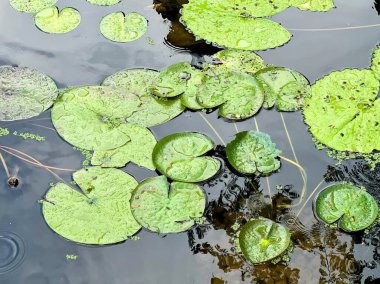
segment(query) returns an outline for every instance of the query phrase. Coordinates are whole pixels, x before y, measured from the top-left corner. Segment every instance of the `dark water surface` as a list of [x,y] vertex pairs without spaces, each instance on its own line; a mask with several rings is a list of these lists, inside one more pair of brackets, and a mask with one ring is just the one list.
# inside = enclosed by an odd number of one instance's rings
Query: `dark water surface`
[[[380,166],[373,171],[362,160],[353,160],[339,165],[324,152],[316,149],[300,112],[283,114],[296,156],[308,175],[306,195],[301,199],[303,182],[298,168],[283,160],[280,173],[259,179],[238,177],[226,167],[218,177],[204,185],[209,201],[206,224],[187,232],[169,235],[159,235],[142,230],[138,235],[140,240],[104,247],[88,247],[67,241],[51,231],[44,221],[38,201],[48,191],[49,183],[59,181],[48,171],[7,154],[3,154],[11,171],[18,174],[21,184],[17,189],[9,190],[5,173],[0,165],[0,284],[40,284],[97,283],[134,284],[161,283],[166,284],[191,283],[288,283],[374,283],[380,279],[380,226],[372,228],[367,235],[347,235],[334,228],[326,227],[315,219],[311,207],[311,199],[303,206],[315,187],[326,177],[321,189],[331,182],[346,180],[366,187],[380,201]],[[0,3],[0,65],[28,66],[50,75],[60,87],[99,84],[106,76],[125,68],[144,67],[160,69],[179,61],[198,62],[204,54],[212,54],[217,48],[200,43],[194,43],[192,37],[185,33],[178,22],[177,6],[157,5],[157,11],[152,8],[152,0],[124,0],[120,4],[109,7],[94,6],[83,0],[60,0],[58,7],[74,6],[81,12],[82,22],[76,30],[64,35],[48,35],[35,28],[32,16],[14,11],[5,0]],[[318,30],[380,24],[380,19],[373,0],[334,0],[337,8],[325,13],[304,12],[291,8],[273,17],[293,33],[293,39],[285,46],[259,53],[267,64],[284,66],[300,71],[312,82],[334,70],[349,68],[366,68],[369,64],[372,50],[380,40],[380,26],[345,30]],[[235,252],[231,240],[233,233],[232,226],[236,220],[241,222],[259,214],[288,225],[292,232],[293,248],[288,260],[275,264],[252,266]],[[13,135],[0,138],[0,144],[20,150],[32,156],[44,164],[54,167],[77,169],[82,167],[83,156],[56,134],[50,121],[50,113],[46,112],[38,117],[18,122],[0,123],[0,127],[8,127],[11,131],[30,132],[46,137],[46,141],[24,140]],[[134,11],[143,14],[149,21],[148,33],[134,42],[122,44],[110,42],[99,34],[99,22],[104,15],[120,10],[126,12]],[[218,144],[223,144],[199,113],[186,112],[179,117],[165,124],[152,129],[157,139],[178,131],[197,131],[209,134]],[[269,133],[286,158],[295,159],[279,112],[262,110],[256,117],[260,130]],[[225,142],[230,141],[236,131],[235,125],[217,117],[217,112],[204,115]],[[157,174],[128,164],[125,170],[139,181]],[[236,123],[239,130],[255,129],[254,119]],[[71,172],[56,171],[66,182],[71,181]],[[67,259],[65,255],[78,255],[76,260]],[[286,185],[283,190],[276,189],[276,185]],[[152,46],[147,37],[155,41]],[[292,204],[295,208],[283,208]]]

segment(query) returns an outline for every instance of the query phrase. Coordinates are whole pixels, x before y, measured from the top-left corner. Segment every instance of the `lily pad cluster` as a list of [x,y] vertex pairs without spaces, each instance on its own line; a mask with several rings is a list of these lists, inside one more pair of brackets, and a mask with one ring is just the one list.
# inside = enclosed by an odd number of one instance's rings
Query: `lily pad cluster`
[[223,1],[213,0],[190,0],[189,3],[184,5],[181,11],[181,19],[189,30],[197,37],[220,46],[244,50],[263,50],[276,47],[284,44],[290,40],[291,34],[286,29],[276,22],[263,18],[272,16],[282,11],[291,6],[297,7],[302,10],[323,11],[327,11],[334,6],[332,0],[259,0],[255,1],[235,0],[227,0]]
[[219,108],[219,114],[227,119],[236,120],[246,119],[256,114],[263,107],[270,108],[276,105],[277,110],[286,111],[294,111],[299,109],[302,105],[304,98],[310,96],[310,87],[308,81],[303,75],[296,71],[281,67],[265,67],[262,59],[254,53],[248,51],[230,50],[223,50],[213,56],[212,62],[203,64],[203,69],[198,69],[185,62],[177,63],[170,66],[161,72],[156,83],[150,88],[150,92],[156,96],[166,98],[180,97],[182,104],[188,108],[194,110]]
[[380,150],[380,143],[378,137],[380,133],[380,102],[377,97],[380,89],[379,72],[379,47],[377,47],[374,52],[371,68],[362,70],[356,69],[348,69],[341,71],[335,71],[317,81],[311,88],[312,92],[312,96],[307,98],[303,110],[305,121],[310,127],[310,131],[319,142],[329,147],[339,151],[346,151],[362,153],[370,153],[375,150]]
[[328,224],[332,224],[338,222],[339,227],[346,231],[351,232],[360,231],[365,229],[374,223],[378,216],[379,209],[376,201],[369,193],[364,190],[349,184],[343,183],[330,186],[321,191],[315,200],[314,207],[317,217]]

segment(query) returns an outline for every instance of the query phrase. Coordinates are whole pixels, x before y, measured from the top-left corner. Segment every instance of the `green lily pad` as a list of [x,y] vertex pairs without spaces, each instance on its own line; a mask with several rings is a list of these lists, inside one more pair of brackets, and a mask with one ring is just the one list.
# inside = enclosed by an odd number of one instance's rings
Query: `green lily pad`
[[346,70],[333,72],[318,81],[311,87],[312,91],[312,97],[306,98],[303,110],[305,121],[310,127],[310,131],[318,141],[336,150],[366,153],[370,153],[374,150],[380,150],[380,140],[376,138],[380,135],[380,101],[376,98],[379,91],[379,80],[375,77],[374,72],[367,70],[346,69]]
[[54,100],[57,96],[58,92],[57,87],[53,80],[48,76],[33,69],[25,67],[12,67],[6,66],[0,68],[0,121],[10,121],[30,118],[38,115],[52,106]]
[[199,104],[205,108],[212,108],[220,106],[219,113],[221,116],[232,120],[244,119],[252,116],[258,112],[261,107],[264,100],[264,94],[261,87],[255,78],[247,74],[240,72],[234,72],[229,70],[217,68],[218,69],[211,68],[205,72],[205,78],[202,85],[198,89],[197,100]]
[[122,1],[123,0],[85,0],[88,2],[92,4],[103,6],[109,6],[114,5]]
[[[249,13],[254,13],[255,9],[249,10],[244,10],[244,7],[254,7],[253,3],[247,1],[239,7],[237,11],[230,9],[225,10],[222,5],[226,1],[219,1],[221,8],[216,10],[207,0],[193,0],[183,6],[181,19],[189,30],[197,37],[203,39],[221,46],[243,50],[263,50],[276,47],[284,44],[290,40],[291,34],[279,24],[269,20],[261,18],[252,18]],[[216,3],[216,1],[211,2]]]
[[178,133],[167,136],[159,141],[156,145],[153,151],[153,161],[158,171],[170,178],[176,181],[189,182],[198,182],[206,180],[214,176],[219,171],[221,164],[219,160],[209,157],[204,157],[202,156],[214,148],[215,144],[208,136],[199,133],[189,132],[185,132],[183,133]]
[[256,264],[268,261],[281,255],[287,250],[290,244],[290,234],[287,228],[268,219],[261,218],[252,220],[245,224],[240,231],[239,236],[239,244],[243,254],[251,263]]
[[58,0],[11,0],[9,1],[11,6],[18,11],[22,12],[31,13],[37,13],[42,10],[51,6],[55,5]]
[[130,13],[126,15],[122,12],[116,12],[108,15],[103,18],[100,24],[100,30],[104,37],[112,41],[119,42],[129,42],[135,40],[139,38],[147,31],[148,23],[146,19],[141,15],[137,13]]
[[202,189],[198,186],[194,184],[178,182],[173,182],[169,188],[167,179],[163,176],[160,176],[147,179],[138,185],[132,194],[131,203],[132,214],[141,226],[151,231],[161,233],[174,233],[186,231],[194,225],[197,220],[202,217],[205,209],[206,201],[206,197]]
[[203,106],[199,104],[197,98],[198,88],[203,84],[205,77],[204,73],[203,72],[198,70],[194,70],[191,75],[191,77],[187,82],[187,86],[185,92],[181,95],[180,99],[182,104],[189,109],[194,110],[199,110],[203,109]]
[[156,144],[156,140],[154,136],[148,129],[132,124],[126,124],[126,134],[132,139],[124,145],[118,148],[113,150],[103,151],[94,151],[91,162],[92,165],[99,165],[103,167],[124,167],[127,163],[132,162],[140,166],[153,170],[155,169],[152,159],[152,153],[154,148]]
[[380,45],[374,49],[373,54],[371,65],[371,68],[375,75],[378,80],[380,80]]
[[151,86],[158,82],[159,72],[148,69],[128,69],[116,73],[106,78],[102,84],[104,86],[110,86],[125,89],[137,95],[141,103],[139,107],[128,119],[129,122],[148,127],[164,123],[172,119],[182,113],[184,109],[179,99],[171,99],[165,100],[153,97],[148,90]]
[[134,235],[141,227],[136,221],[131,213],[130,202],[132,192],[138,184],[134,178],[120,170],[114,169],[104,169],[97,167],[79,170],[73,176],[74,180],[82,190],[82,194],[64,183],[59,183],[50,188],[45,196],[45,200],[42,204],[42,211],[46,222],[50,228],[58,234],[65,238],[78,243],[102,245],[116,243],[126,240],[130,236]]
[[303,75],[296,71],[281,67],[270,67],[259,70],[255,75],[255,76],[262,85],[265,92],[265,98],[263,106],[268,109],[273,107],[276,103],[276,108],[281,111],[294,111],[300,109],[305,98],[311,96],[311,89],[308,80]]
[[81,17],[79,12],[75,9],[67,7],[63,9],[59,12],[58,8],[54,6],[42,10],[35,15],[35,23],[38,28],[44,32],[54,34],[61,34],[69,32],[75,29],[79,25],[81,21]]
[[248,51],[229,49],[219,51],[219,52],[212,56],[215,59],[219,60],[221,64],[216,66],[224,68],[228,68],[234,71],[239,72],[239,71],[247,73],[254,73],[265,67],[263,60],[260,56],[252,52]]
[[375,199],[370,194],[363,190],[354,186],[347,184],[337,184],[328,187],[321,191],[314,202],[314,208],[317,215],[320,219],[329,224],[337,222],[342,229],[349,232],[353,232],[363,230],[375,222],[378,216],[378,206]]
[[319,11],[324,12],[322,11],[327,11],[335,7],[333,0],[290,0],[290,5],[297,8],[301,10]]
[[227,144],[226,148],[227,158],[230,164],[238,171],[245,174],[268,174],[279,169],[280,162],[277,157],[281,154],[281,151],[277,149],[275,144],[271,140],[269,135],[265,133],[252,131],[244,131],[237,134],[234,140]]

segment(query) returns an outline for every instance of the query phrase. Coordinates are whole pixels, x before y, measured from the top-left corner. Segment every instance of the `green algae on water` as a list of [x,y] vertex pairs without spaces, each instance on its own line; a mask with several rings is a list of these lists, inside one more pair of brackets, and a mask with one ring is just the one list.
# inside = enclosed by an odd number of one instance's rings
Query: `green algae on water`
[[75,29],[79,25],[81,21],[81,17],[79,11],[73,8],[68,7],[62,9],[60,12],[57,7],[53,6],[45,9],[41,11],[35,15],[35,23],[38,28],[44,32],[54,34],[63,34],[71,31]]
[[122,1],[123,0],[85,0],[88,2],[92,4],[103,6],[109,6],[114,5]]
[[13,134],[14,136],[18,136],[23,138],[25,140],[29,139],[34,140],[38,142],[42,142],[46,140],[46,137],[40,136],[40,135],[27,132],[22,132],[14,131]]
[[10,132],[8,128],[4,128],[0,127],[0,137],[9,135]]
[[51,6],[55,5],[58,0],[10,0],[10,5],[15,9],[21,12],[32,13],[37,13],[42,10]]
[[335,7],[334,4],[333,0],[289,0],[291,6],[295,7],[301,10],[305,10],[316,11],[325,12]]

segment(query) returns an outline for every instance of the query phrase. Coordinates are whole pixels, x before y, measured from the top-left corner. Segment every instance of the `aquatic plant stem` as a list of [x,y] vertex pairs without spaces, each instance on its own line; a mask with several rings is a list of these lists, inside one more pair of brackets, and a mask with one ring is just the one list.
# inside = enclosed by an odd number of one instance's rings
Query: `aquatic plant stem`
[[10,178],[10,174],[6,163],[4,158],[2,154],[0,152],[0,159],[4,168],[6,174],[8,178]]
[[301,208],[300,208],[295,217],[295,219],[297,219],[305,207],[306,205],[309,201],[314,195],[316,192],[325,181],[323,178],[321,181],[314,189],[305,201]]
[[197,112],[208,125],[213,131],[220,141],[222,142],[223,146],[226,146],[226,144],[222,137],[221,137],[219,133],[209,121],[202,113],[203,112]]
[[367,25],[355,26],[347,27],[329,28],[313,28],[307,29],[291,28],[287,28],[287,30],[292,31],[311,32],[316,32],[331,31],[335,31],[350,30],[367,28],[380,27],[380,24],[370,24],[372,25]]

